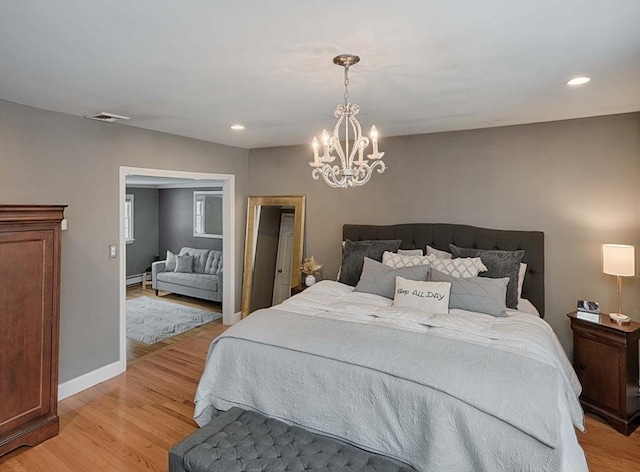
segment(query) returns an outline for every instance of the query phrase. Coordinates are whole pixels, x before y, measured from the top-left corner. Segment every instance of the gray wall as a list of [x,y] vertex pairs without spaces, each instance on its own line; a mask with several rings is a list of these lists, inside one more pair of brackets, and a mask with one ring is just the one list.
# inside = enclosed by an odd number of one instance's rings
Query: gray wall
[[247,150],[200,141],[123,125],[91,121],[75,116],[38,109],[0,100],[0,201],[7,204],[53,203],[70,205],[65,213],[70,229],[63,233],[62,268],[60,364],[60,383],[117,361],[119,357],[119,273],[118,259],[108,259],[108,245],[119,242],[118,182],[120,166],[229,174],[236,175],[236,254],[225,260],[236,263],[236,312],[240,306],[242,265],[246,208]]
[[134,194],[134,242],[126,244],[126,275],[130,276],[142,274],[151,264],[155,260],[153,256],[158,255],[158,205],[159,193],[158,189],[150,188],[137,188],[127,187],[126,194]]
[[[349,189],[332,189],[322,181],[313,181],[307,162],[312,159],[310,145],[250,150],[248,187],[252,195],[306,195],[306,255],[314,255],[324,266],[322,276],[335,279],[340,261],[341,228],[344,223],[383,224],[422,222],[460,223],[501,229],[543,230],[546,238],[546,318],[567,350],[571,351],[571,333],[566,313],[575,309],[576,299],[583,298],[600,301],[603,311],[616,311],[616,277],[601,274],[601,243],[633,244],[640,253],[640,113],[618,115],[527,125],[380,139],[380,150],[386,152],[387,171],[383,175],[375,174],[364,187]],[[624,312],[640,321],[640,277],[623,279]]]
[[[197,190],[222,190],[218,188],[181,188],[179,189],[160,189],[159,194],[159,244],[160,258],[165,259],[167,249],[177,254],[182,247],[189,247],[199,249],[213,249],[222,250],[222,239],[193,237],[193,192]],[[239,247],[244,248],[244,239]],[[246,201],[241,206],[246,209]]]

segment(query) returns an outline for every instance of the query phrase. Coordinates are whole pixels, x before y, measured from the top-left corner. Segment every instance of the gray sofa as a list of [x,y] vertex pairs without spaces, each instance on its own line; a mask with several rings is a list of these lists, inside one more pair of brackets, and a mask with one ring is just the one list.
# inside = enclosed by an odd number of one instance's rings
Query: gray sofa
[[183,247],[178,255],[188,255],[193,256],[192,272],[184,272],[166,271],[166,261],[160,261],[152,263],[152,287],[155,291],[164,290],[179,294],[218,302],[222,302],[222,252],[217,250],[198,249]]

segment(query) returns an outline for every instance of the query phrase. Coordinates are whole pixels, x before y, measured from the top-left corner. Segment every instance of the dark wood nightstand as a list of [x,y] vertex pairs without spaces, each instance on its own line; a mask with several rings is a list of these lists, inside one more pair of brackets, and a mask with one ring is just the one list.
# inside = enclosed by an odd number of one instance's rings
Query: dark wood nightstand
[[591,412],[603,418],[618,431],[628,436],[640,425],[639,351],[640,323],[632,321],[627,325],[619,325],[611,321],[608,314],[600,314],[600,324],[578,319],[576,311],[567,315],[570,319],[573,333],[574,349],[573,364],[583,389],[580,400],[585,412]]
[[308,288],[306,285],[297,285],[299,286],[292,287],[291,290],[291,296],[295,295],[302,292],[303,291]]

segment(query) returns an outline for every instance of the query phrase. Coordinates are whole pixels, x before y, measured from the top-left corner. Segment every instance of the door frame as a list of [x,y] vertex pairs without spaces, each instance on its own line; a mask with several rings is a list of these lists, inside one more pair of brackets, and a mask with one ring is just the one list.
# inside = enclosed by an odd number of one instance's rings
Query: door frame
[[235,217],[235,175],[167,170],[159,169],[119,166],[119,209],[118,213],[119,243],[119,250],[118,254],[119,264],[119,329],[120,333],[119,360],[122,372],[126,371],[127,366],[126,345],[126,244],[124,232],[124,211],[126,188],[126,176],[135,175],[154,177],[165,177],[181,179],[208,180],[217,180],[222,182],[223,192],[223,235],[222,239],[225,258],[224,270],[222,272],[222,282],[223,288],[222,301],[223,323],[228,326],[240,320],[240,315],[235,313],[235,233],[236,224]]

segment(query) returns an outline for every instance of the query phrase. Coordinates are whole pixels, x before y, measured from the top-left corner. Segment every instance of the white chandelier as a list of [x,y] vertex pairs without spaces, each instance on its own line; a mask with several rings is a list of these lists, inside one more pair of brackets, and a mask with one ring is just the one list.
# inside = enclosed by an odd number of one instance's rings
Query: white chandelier
[[[362,136],[361,127],[355,116],[359,113],[360,106],[348,102],[349,67],[359,62],[360,58],[354,55],[343,54],[334,58],[333,62],[337,65],[344,67],[344,104],[339,104],[334,114],[337,119],[331,137],[325,128],[321,136],[323,148],[323,156],[318,156],[319,140],[314,136],[312,143],[314,160],[308,164],[313,167],[312,176],[317,181],[321,175],[329,186],[337,188],[344,188],[364,185],[371,177],[373,170],[377,167],[378,173],[383,173],[386,168],[385,163],[381,160],[385,152],[378,152],[378,134],[375,126],[371,127],[370,138]],[[369,146],[370,140],[374,151],[364,159],[364,150]],[[340,165],[332,165],[336,158],[335,152],[340,159]],[[344,121],[344,135],[342,140],[339,134]],[[345,142],[345,149],[342,148],[341,141]]]

